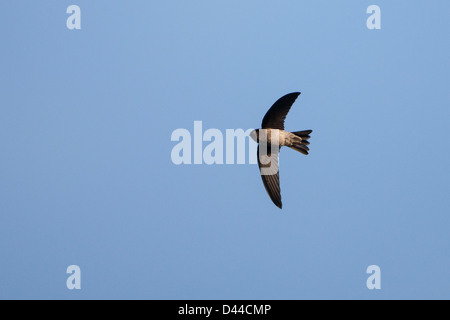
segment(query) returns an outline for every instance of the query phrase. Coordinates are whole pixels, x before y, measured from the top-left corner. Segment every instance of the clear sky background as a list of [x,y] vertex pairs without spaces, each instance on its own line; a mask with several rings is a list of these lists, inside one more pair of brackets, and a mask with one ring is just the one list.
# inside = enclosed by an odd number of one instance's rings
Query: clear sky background
[[[343,299],[450,298],[450,122],[449,1],[224,1],[0,1],[0,298],[79,299]],[[178,128],[193,130],[194,120],[202,120],[204,129],[258,128],[267,109],[282,95],[295,91],[303,92],[287,116],[286,130],[313,129],[309,157],[288,149],[281,151],[280,168],[283,211],[273,205],[264,189],[256,165],[173,165],[171,133]],[[68,291],[66,268],[73,264],[82,267],[82,291]],[[381,290],[368,291],[366,268],[373,264],[381,266]],[[366,8],[373,3],[381,7],[381,30],[368,30]],[[67,30],[67,6],[80,5],[82,30]]]

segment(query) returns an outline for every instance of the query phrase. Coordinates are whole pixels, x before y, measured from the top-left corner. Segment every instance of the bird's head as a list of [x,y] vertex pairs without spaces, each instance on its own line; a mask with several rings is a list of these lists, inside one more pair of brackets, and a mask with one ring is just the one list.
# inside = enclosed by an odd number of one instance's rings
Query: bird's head
[[250,137],[256,142],[258,142],[259,138],[259,129],[255,129],[257,130],[253,130],[250,134]]

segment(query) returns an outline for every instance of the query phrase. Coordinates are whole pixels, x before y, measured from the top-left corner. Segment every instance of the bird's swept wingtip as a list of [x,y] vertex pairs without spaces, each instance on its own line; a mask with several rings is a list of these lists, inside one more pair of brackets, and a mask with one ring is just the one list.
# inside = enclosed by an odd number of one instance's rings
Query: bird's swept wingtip
[[301,95],[301,92],[294,92],[290,94],[295,96],[295,100],[296,99]]
[[297,96],[301,95],[301,92],[292,92],[287,94],[286,93],[285,97],[290,96],[294,96],[299,97]]

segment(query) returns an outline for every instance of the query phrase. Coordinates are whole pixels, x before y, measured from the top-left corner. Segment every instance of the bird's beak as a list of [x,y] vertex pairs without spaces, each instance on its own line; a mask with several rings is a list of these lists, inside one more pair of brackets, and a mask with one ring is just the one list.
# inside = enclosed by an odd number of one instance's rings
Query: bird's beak
[[256,142],[258,142],[257,135],[257,134],[256,130],[254,130],[250,133],[250,137]]

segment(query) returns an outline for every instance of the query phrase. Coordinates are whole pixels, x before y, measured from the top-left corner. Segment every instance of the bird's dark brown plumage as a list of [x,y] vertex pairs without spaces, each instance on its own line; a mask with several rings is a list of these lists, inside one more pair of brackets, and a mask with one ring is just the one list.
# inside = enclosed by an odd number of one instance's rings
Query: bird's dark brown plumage
[[[268,130],[265,132],[279,132],[281,144],[277,145],[276,150],[273,150],[275,145],[271,146],[269,141],[266,152],[258,144],[258,164],[264,186],[269,196],[275,205],[281,209],[282,207],[279,176],[279,168],[278,157],[280,148],[284,145],[304,154],[307,155],[309,150],[308,146],[311,130],[291,132],[284,131],[284,123],[289,110],[300,94],[300,92],[295,92],[286,95],[277,100],[267,112],[264,117],[260,128]],[[260,138],[257,136],[258,143]],[[278,129],[272,131],[272,129]]]
[[[262,180],[266,190],[273,203],[281,209],[282,207],[281,194],[279,178],[278,161],[278,155],[279,151],[272,152],[269,145],[266,152],[261,151],[261,155],[259,145],[257,151],[258,153],[258,164],[260,171]],[[272,166],[273,173],[272,171],[271,174],[263,174],[262,169],[263,168],[269,169]],[[263,160],[264,164],[260,161]]]
[[284,122],[287,115],[291,107],[297,98],[300,94],[300,92],[295,92],[286,95],[277,100],[267,112],[264,117],[262,123],[261,128],[264,129],[270,128],[284,130]]

